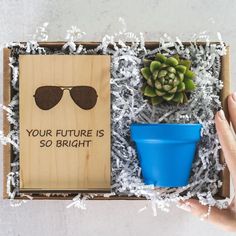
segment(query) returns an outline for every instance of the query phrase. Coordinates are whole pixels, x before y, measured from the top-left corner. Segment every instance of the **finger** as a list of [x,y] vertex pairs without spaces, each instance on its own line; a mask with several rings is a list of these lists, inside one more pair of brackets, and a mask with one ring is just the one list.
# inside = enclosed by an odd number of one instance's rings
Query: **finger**
[[228,108],[230,116],[230,119],[232,123],[235,133],[236,131],[236,92],[228,96]]
[[191,213],[192,214],[198,217],[208,221],[216,225],[225,230],[230,231],[236,231],[236,222],[235,217],[230,210],[226,209],[221,210],[215,207],[212,207],[210,213],[207,217],[204,218],[204,215],[207,214],[208,210],[208,206],[205,206],[201,204],[198,200],[192,199],[190,199],[186,201],[185,204],[190,207],[189,210]]
[[218,135],[222,148],[225,158],[225,160],[227,164],[233,179],[236,180],[236,142],[234,138],[234,136],[228,123],[225,117],[223,110],[220,111],[216,113],[215,119],[216,127]]

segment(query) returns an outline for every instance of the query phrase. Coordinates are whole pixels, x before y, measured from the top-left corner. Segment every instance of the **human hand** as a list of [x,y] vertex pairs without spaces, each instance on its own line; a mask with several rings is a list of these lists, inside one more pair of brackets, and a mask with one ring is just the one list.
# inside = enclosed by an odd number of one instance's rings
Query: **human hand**
[[[236,189],[236,141],[233,133],[228,122],[225,117],[223,110],[221,110],[215,115],[215,119],[216,127],[218,135],[222,148],[225,158],[226,163],[228,167],[232,178],[233,184],[234,189]],[[209,216],[206,220],[216,225],[222,229],[229,231],[233,231],[236,232],[236,201],[235,196],[227,209],[219,209],[215,207],[212,207],[211,212]],[[189,199],[183,203],[191,213],[196,216],[200,217],[208,212],[208,206],[204,206],[197,200],[193,199]],[[228,96],[228,106],[230,117],[231,122],[235,132],[236,132],[236,93],[235,93]]]

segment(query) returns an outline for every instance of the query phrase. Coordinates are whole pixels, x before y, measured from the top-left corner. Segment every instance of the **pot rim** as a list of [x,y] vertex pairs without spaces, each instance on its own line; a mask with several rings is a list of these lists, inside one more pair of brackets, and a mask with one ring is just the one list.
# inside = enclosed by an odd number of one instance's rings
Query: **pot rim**
[[163,123],[157,124],[150,123],[152,124],[143,123],[145,124],[138,123],[134,123],[130,125],[131,133],[131,138],[134,142],[148,140],[179,140],[186,142],[186,140],[190,141],[190,140],[195,142],[200,140],[201,134],[202,125],[197,123],[193,124],[177,124],[175,123],[171,124],[167,123],[167,124]]
[[198,123],[132,123],[131,126],[185,126],[183,127],[190,126],[198,126],[202,127],[202,124]]

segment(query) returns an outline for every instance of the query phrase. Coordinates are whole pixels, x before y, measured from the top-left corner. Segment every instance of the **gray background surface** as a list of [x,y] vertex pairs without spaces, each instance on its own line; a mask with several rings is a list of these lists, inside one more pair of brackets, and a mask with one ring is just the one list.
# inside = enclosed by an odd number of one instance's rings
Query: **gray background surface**
[[[183,41],[191,38],[192,34],[206,31],[212,36],[212,40],[216,39],[216,31],[221,32],[223,39],[231,45],[232,65],[235,63],[236,43],[236,1],[232,0],[184,0],[180,1],[174,0],[170,1],[166,0],[118,0],[114,1],[104,0],[69,0],[65,1],[61,0],[23,0],[0,0],[0,43],[12,41],[27,40],[35,32],[35,28],[45,22],[49,22],[49,40],[64,40],[67,29],[72,25],[76,25],[87,34],[83,40],[101,40],[102,36],[113,33],[121,29],[118,18],[123,17],[127,24],[127,29],[136,33],[143,32],[147,40],[157,40],[165,32],[174,37],[179,36]],[[83,211],[73,208],[67,209],[68,201],[34,201],[28,202],[20,207],[11,207],[8,201],[0,200],[0,236],[13,235],[33,236],[42,235],[117,235],[150,235],[182,236],[187,235],[227,236],[232,234],[221,231],[181,210],[173,207],[169,213],[159,212],[155,218],[150,207],[145,211],[138,213],[139,209],[144,207],[148,202],[142,201],[91,201],[87,203],[87,210]],[[236,69],[232,66],[232,80],[235,78]],[[233,89],[236,89],[235,84],[233,80]],[[2,169],[2,161],[0,161],[0,169]],[[3,63],[1,58],[0,65]],[[2,67],[1,74],[2,79]]]

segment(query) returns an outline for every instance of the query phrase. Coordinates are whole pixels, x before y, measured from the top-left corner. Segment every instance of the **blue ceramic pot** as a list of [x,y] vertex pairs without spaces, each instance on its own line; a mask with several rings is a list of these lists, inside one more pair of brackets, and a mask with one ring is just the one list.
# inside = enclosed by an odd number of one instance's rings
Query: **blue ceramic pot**
[[189,180],[192,164],[195,154],[197,144],[200,139],[201,124],[131,124],[131,138],[136,144],[139,159],[145,184],[152,184],[161,187],[178,187],[187,185]]

